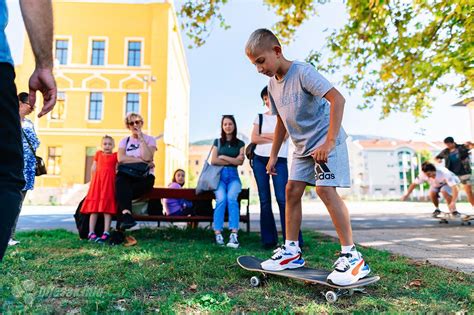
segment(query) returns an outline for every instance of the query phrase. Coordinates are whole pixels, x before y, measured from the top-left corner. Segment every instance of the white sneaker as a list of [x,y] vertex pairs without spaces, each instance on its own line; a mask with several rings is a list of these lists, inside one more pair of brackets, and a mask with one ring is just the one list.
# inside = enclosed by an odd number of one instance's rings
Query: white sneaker
[[327,276],[327,281],[340,286],[345,286],[353,284],[370,273],[370,268],[367,263],[363,260],[362,256],[356,251],[351,251],[350,253],[340,254],[340,256],[334,264],[334,271]]
[[20,244],[20,241],[14,240],[15,239],[10,239],[8,242],[8,246],[14,246]]
[[300,248],[295,246],[295,248],[289,251],[283,244],[282,246],[274,250],[274,253],[271,258],[261,263],[262,269],[272,271],[279,271],[287,269],[294,269],[299,268],[304,266],[305,262],[301,255],[301,251]]
[[220,246],[224,246],[225,245],[223,236],[221,235],[223,234],[216,234],[215,236],[216,244]]
[[240,247],[239,246],[238,237],[237,233],[231,233],[229,238],[229,242],[227,243],[227,247],[236,248]]

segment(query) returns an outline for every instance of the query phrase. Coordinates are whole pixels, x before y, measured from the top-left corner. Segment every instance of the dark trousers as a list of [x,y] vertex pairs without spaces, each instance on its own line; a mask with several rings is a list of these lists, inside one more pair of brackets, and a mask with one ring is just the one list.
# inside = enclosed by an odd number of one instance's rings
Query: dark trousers
[[[254,174],[257,184],[260,203],[260,217],[261,239],[263,246],[273,246],[278,244],[278,235],[272,209],[271,193],[270,186],[270,175],[266,173],[266,168],[269,158],[256,155],[253,161],[253,168]],[[275,167],[278,175],[272,176],[272,180],[276,199],[279,207],[280,219],[282,229],[283,243],[286,239],[285,218],[285,210],[286,202],[285,191],[288,178],[288,174],[287,159],[279,157]],[[300,246],[304,245],[301,230],[299,233],[299,240]]]
[[13,66],[7,63],[0,63],[0,137],[1,141],[0,152],[0,261],[3,259],[15,220],[20,210],[20,203],[22,199],[21,191],[25,185],[25,181],[23,175],[23,150],[21,136],[21,129],[19,113],[19,105],[16,88],[14,82],[15,76]]
[[152,190],[154,184],[155,178],[153,175],[149,175],[146,177],[141,178],[137,178],[126,175],[119,172],[116,176],[116,198],[118,205],[118,217],[120,217],[123,210],[127,209],[131,211],[132,209],[132,200],[136,199],[142,196]]

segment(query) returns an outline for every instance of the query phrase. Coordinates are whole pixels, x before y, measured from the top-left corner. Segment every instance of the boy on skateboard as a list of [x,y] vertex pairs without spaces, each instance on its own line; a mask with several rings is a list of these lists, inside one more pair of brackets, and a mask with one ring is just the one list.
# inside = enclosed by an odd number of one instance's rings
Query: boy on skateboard
[[256,67],[258,72],[270,77],[268,89],[272,113],[278,116],[275,130],[271,154],[266,168],[269,175],[277,175],[275,167],[278,153],[287,131],[295,146],[295,150],[286,189],[286,240],[284,245],[277,249],[272,257],[260,265],[265,270],[279,270],[299,268],[305,264],[298,241],[298,233],[300,229],[302,217],[301,198],[307,185],[316,186],[316,192],[326,206],[336,229],[341,245],[341,253],[334,265],[334,269],[328,277],[328,281],[338,285],[350,285],[369,274],[370,269],[354,245],[349,213],[343,201],[336,191],[336,187],[350,187],[350,179],[347,148],[345,141],[347,136],[341,125],[345,100],[338,90],[309,64],[297,61],[289,61],[282,55],[282,47],[274,34],[266,29],[259,29],[251,34],[245,49],[247,57]]
[[459,178],[452,172],[445,168],[438,168],[433,164],[425,161],[422,165],[422,172],[409,187],[406,193],[402,198],[404,202],[410,195],[416,186],[424,183],[425,182],[429,182],[430,186],[429,195],[431,200],[435,207],[435,211],[431,214],[435,218],[442,214],[439,208],[439,193],[441,193],[445,199],[448,205],[448,207],[452,215],[459,218],[461,215],[456,209],[456,202],[458,195],[458,190],[457,186],[460,182]]

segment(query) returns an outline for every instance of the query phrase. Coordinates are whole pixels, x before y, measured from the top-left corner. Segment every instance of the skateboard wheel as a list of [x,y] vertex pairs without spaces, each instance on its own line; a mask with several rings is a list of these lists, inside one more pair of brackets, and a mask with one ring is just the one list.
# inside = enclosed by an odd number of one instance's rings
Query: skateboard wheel
[[336,302],[338,298],[336,293],[332,291],[329,291],[325,293],[325,297],[328,303],[334,303]]
[[250,285],[253,287],[258,287],[260,284],[260,279],[256,276],[254,276],[250,278]]

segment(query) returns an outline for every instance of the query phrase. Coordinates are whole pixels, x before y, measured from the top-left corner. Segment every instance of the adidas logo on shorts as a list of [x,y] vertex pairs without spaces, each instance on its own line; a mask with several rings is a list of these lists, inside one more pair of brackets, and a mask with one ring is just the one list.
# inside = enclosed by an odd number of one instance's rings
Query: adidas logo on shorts
[[330,170],[325,163],[320,163],[316,165],[316,172],[315,179],[318,180],[324,180],[335,179],[335,176]]

